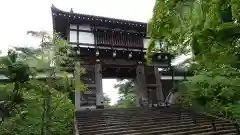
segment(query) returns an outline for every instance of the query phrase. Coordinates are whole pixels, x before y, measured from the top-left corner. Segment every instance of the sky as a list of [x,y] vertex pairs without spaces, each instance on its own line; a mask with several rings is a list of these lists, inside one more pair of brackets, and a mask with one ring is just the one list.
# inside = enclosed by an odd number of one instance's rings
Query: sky
[[[52,32],[52,23],[51,8],[52,3],[55,7],[69,12],[72,7],[74,12],[115,18],[131,20],[136,21],[146,22],[150,19],[152,15],[152,11],[155,1],[156,0],[20,0],[0,0],[0,14],[1,12],[0,21],[0,29],[1,47],[0,49],[4,55],[11,46],[37,46],[40,41],[25,33],[29,30],[34,30],[38,31],[43,30],[47,31]],[[116,102],[118,98],[117,90],[113,88],[114,84],[116,83],[116,79],[103,79],[103,90],[112,100],[111,104],[117,103]]]

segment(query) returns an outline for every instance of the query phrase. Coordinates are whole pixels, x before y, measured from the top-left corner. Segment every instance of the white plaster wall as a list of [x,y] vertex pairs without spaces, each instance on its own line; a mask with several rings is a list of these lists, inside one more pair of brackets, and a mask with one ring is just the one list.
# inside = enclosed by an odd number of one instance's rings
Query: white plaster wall
[[[143,38],[144,48],[147,48],[149,43],[150,39]],[[156,41],[155,44],[157,48],[160,48],[160,41]]]
[[69,40],[70,42],[77,43],[77,31],[70,31]]
[[159,48],[160,50],[160,41],[156,40],[158,41],[155,41],[156,48]]
[[[161,76],[161,78],[159,79],[164,80],[172,80],[172,76]],[[174,76],[174,78],[173,76],[174,80],[184,80],[184,77],[182,76]],[[189,78],[188,76],[187,78]]]
[[70,24],[70,29],[77,29],[77,25],[75,24]]
[[79,43],[83,43],[94,44],[94,34],[93,33],[85,32],[79,32]]
[[144,48],[147,48],[148,46],[148,42],[149,44],[150,39],[143,38]]
[[84,30],[91,31],[91,29],[90,25],[79,25],[79,30]]
[[[90,31],[91,29],[90,25],[82,24],[84,25],[78,25],[80,31],[81,30],[86,30]],[[70,24],[70,29],[76,29],[77,31],[77,25],[75,24]]]

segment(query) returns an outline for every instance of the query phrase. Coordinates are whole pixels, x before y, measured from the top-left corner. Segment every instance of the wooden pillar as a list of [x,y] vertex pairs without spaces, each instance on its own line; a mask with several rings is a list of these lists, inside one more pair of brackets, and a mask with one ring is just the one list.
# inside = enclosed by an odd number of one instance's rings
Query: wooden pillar
[[77,111],[81,110],[80,109],[81,100],[80,102],[81,95],[80,90],[76,90],[75,88],[75,110]]
[[136,82],[137,86],[136,87],[138,92],[139,90],[139,95],[141,99],[142,104],[144,105],[148,105],[147,101],[148,101],[147,91],[146,82],[144,70],[144,65],[137,65],[136,72]]
[[102,69],[101,64],[96,64],[95,67],[95,75],[96,91],[96,108],[99,109],[103,109],[104,107],[104,98],[103,94],[102,81]]
[[[75,104],[75,110],[78,111],[81,109],[81,105],[80,107],[81,103],[81,93],[79,87],[78,88],[76,81],[75,83],[75,102],[74,100]],[[74,76],[75,80],[76,80],[80,79],[80,73],[78,72],[77,71],[78,68],[80,68],[80,64],[81,63],[77,62],[75,64],[75,69]]]
[[163,92],[161,78],[161,74],[159,70],[158,72],[158,67],[154,67],[155,76],[156,80],[156,85],[157,89],[156,93],[157,91],[157,100],[160,101],[164,101],[164,96]]
[[138,84],[136,79],[134,79],[134,84],[135,90],[136,94],[135,92],[136,96],[136,106],[139,107],[141,106],[141,94],[140,93],[142,92],[140,92]]

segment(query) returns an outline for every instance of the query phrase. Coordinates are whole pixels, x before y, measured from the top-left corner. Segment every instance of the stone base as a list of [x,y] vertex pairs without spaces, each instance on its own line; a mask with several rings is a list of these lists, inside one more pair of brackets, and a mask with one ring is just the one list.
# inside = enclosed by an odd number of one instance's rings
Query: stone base
[[95,109],[104,109],[104,105],[99,105],[95,107],[97,108]]

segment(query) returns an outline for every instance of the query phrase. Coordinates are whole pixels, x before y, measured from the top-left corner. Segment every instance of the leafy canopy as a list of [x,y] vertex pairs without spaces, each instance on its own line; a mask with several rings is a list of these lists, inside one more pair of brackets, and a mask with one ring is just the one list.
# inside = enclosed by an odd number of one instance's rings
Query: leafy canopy
[[118,80],[118,82],[114,87],[118,89],[118,93],[120,96],[119,100],[117,102],[114,106],[114,107],[119,108],[125,108],[136,107],[136,92],[134,86],[133,80]]
[[[44,135],[49,134],[57,134],[65,135],[72,134],[74,115],[74,107],[69,98],[70,94],[74,91],[72,80],[78,88],[83,89],[87,88],[80,82],[80,79],[73,80],[68,77],[65,71],[69,69],[74,69],[73,65],[68,65],[66,61],[71,63],[72,59],[68,57],[70,52],[65,41],[56,35],[52,38],[44,32],[37,32],[29,31],[33,35],[42,39],[41,41],[40,48],[35,49],[31,48],[15,47],[14,50],[10,50],[7,56],[4,56],[0,58],[2,74],[6,75],[10,79],[7,85],[0,88],[0,101],[10,101],[10,105],[1,109],[6,113],[4,121],[0,123],[0,135],[10,134],[11,135],[40,134]],[[41,82],[36,76],[38,72],[42,72],[46,75]],[[77,71],[74,72],[81,74],[83,70],[76,66]],[[61,91],[58,91],[59,86],[63,86]],[[59,73],[61,77],[57,76]]]
[[165,50],[176,55],[179,55],[191,52],[193,63],[190,68],[195,71],[195,76],[183,84],[180,90],[182,96],[179,98],[182,103],[189,106],[196,106],[202,108],[206,111],[222,116],[239,120],[240,116],[239,100],[239,84],[238,84],[240,76],[239,71],[240,65],[240,59],[239,55],[240,45],[239,39],[240,35],[240,29],[239,25],[240,21],[240,0],[156,0],[156,1],[153,11],[153,15],[148,25],[148,33],[151,38],[151,41],[148,47],[148,56],[154,46],[154,39],[162,40],[165,44]]
[[[197,54],[199,52],[205,52],[210,51],[213,45],[219,46],[217,45],[221,44],[225,46],[226,48],[226,44],[222,42],[228,38],[230,43],[232,41],[235,39],[232,35],[239,33],[239,29],[235,29],[230,35],[231,30],[227,28],[234,28],[238,27],[237,22],[239,22],[240,17],[239,13],[240,7],[240,1],[236,0],[170,0],[156,0],[156,2],[153,11],[153,15],[150,21],[148,27],[148,33],[152,40],[148,47],[150,51],[155,44],[151,43],[155,40],[152,39],[157,39],[164,41],[167,51],[175,54],[179,54],[186,53],[190,51]],[[228,29],[228,34],[224,30]]]

